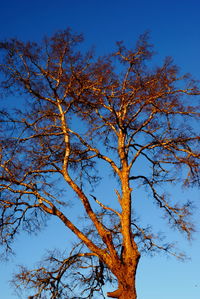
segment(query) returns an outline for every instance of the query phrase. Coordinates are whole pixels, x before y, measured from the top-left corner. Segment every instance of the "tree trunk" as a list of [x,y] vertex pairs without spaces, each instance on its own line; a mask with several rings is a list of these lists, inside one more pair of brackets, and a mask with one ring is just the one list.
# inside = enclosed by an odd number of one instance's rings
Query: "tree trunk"
[[136,291],[135,287],[128,286],[130,287],[128,288],[121,288],[120,290],[120,288],[113,292],[108,292],[107,295],[108,297],[122,299],[136,299],[137,297]]
[[119,272],[115,274],[118,280],[118,288],[116,291],[110,292],[107,293],[107,296],[112,298],[127,299],[136,299],[137,297],[136,289],[135,285],[136,275],[137,266],[139,261],[139,255],[135,261],[134,259],[134,263],[130,263],[129,265],[123,265],[123,269],[119,269]]

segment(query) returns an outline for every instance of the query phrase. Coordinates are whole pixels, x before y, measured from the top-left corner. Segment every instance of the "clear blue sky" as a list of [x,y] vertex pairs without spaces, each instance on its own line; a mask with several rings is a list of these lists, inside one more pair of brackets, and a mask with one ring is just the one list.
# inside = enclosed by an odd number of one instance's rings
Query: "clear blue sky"
[[[147,30],[151,31],[151,39],[157,53],[157,61],[167,56],[173,56],[176,64],[180,66],[183,71],[192,73],[195,77],[200,79],[200,0],[170,0],[166,1],[146,0],[141,1],[129,0],[30,0],[0,0],[0,39],[14,36],[23,39],[38,40],[45,34],[49,35],[59,29],[70,27],[75,31],[84,33],[85,41],[84,45],[89,47],[95,44],[97,53],[102,54],[110,52],[113,48],[115,41],[124,40],[127,45],[132,45],[140,34]],[[200,293],[200,212],[196,211],[195,217],[198,231],[191,244],[186,243],[177,234],[177,239],[191,258],[188,262],[181,263],[172,258],[168,259],[164,256],[151,258],[147,256],[141,260],[138,272],[138,299],[200,299]],[[64,248],[68,243],[67,234],[61,225],[50,222],[50,230],[46,230],[37,237],[24,235],[19,236],[15,244],[16,254],[8,264],[2,264],[0,268],[0,299],[18,299],[14,296],[8,284],[12,272],[18,264],[23,262],[29,264],[40,259],[44,253],[44,249],[54,247],[59,243]],[[196,190],[192,190],[187,196],[199,201],[199,195]],[[56,232],[50,240],[49,231]],[[181,192],[177,192],[177,196],[182,196]]]

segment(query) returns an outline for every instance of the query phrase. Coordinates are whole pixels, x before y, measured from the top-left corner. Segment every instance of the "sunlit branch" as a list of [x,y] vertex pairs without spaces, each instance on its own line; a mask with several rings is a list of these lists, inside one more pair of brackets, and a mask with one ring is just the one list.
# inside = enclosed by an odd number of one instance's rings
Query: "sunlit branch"
[[118,133],[115,127],[115,126],[112,125],[111,122],[104,117],[103,118],[103,114],[102,116],[98,110],[97,108],[96,110],[96,114],[100,117],[98,118],[102,119],[106,126],[110,127],[111,128],[113,132],[115,132],[116,135],[118,135]]
[[[165,252],[170,255],[182,260],[185,257],[182,253],[178,254],[174,251],[171,251],[171,249],[173,246],[173,244],[161,245],[156,244],[153,240],[155,237],[151,234],[147,234],[145,231],[145,229],[141,228],[137,225],[134,223],[131,224],[137,229],[139,233],[137,234],[141,234],[145,244],[145,247],[147,247],[147,250],[153,250],[153,248],[155,248]],[[136,233],[135,236],[137,235]]]
[[69,128],[69,132],[76,136],[81,142],[81,143],[85,146],[91,151],[95,152],[98,158],[103,160],[107,162],[111,165],[115,172],[116,173],[119,175],[120,172],[118,167],[116,165],[113,160],[109,158],[109,157],[102,154],[101,153],[98,149],[93,147],[84,139],[77,133],[74,131],[70,129]]
[[136,176],[131,176],[130,179],[131,180],[143,179],[150,187],[152,191],[154,199],[157,201],[161,209],[162,208],[163,208],[174,222],[174,224],[181,228],[181,230],[185,231],[187,233],[189,240],[190,238],[191,232],[193,229],[193,228],[190,224],[190,223],[185,222],[184,218],[189,215],[189,211],[187,211],[187,206],[183,206],[182,208],[174,207],[170,205],[167,202],[164,197],[165,196],[160,196],[157,192],[154,186],[155,183],[154,182],[149,180],[147,177],[140,175]]
[[106,206],[99,201],[96,197],[91,194],[89,195],[94,199],[96,203],[100,205],[104,210],[109,210],[114,213],[120,218],[121,218],[121,214],[115,210],[107,206]]

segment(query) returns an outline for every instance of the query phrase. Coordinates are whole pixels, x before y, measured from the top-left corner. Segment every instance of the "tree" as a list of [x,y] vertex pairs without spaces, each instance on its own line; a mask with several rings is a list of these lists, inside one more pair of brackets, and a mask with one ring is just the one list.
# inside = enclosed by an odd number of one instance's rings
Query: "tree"
[[[117,43],[117,49],[114,53],[97,59],[92,52],[81,52],[79,44],[83,39],[81,35],[74,34],[69,30],[55,33],[51,38],[45,38],[40,44],[33,42],[22,42],[14,38],[0,43],[1,61],[0,67],[2,79],[1,86],[2,94],[22,97],[21,103],[15,103],[16,109],[9,111],[1,109],[1,170],[0,174],[1,244],[5,251],[10,251],[12,242],[15,236],[22,228],[31,232],[38,230],[47,216],[57,217],[79,240],[68,256],[56,251],[50,252],[38,269],[30,270],[23,267],[15,279],[16,284],[35,289],[35,295],[31,298],[77,298],[72,294],[78,290],[75,284],[77,278],[83,284],[78,286],[84,297],[93,298],[98,291],[98,297],[103,296],[101,292],[103,284],[116,281],[118,286],[116,291],[107,293],[107,297],[120,298],[136,298],[135,278],[139,260],[144,251],[150,252],[158,250],[181,257],[173,249],[170,243],[162,243],[149,226],[145,227],[140,222],[135,214],[135,203],[141,199],[133,196],[133,189],[141,189],[148,193],[151,200],[168,220],[170,225],[185,233],[189,239],[194,228],[190,220],[192,203],[180,198],[170,198],[167,192],[171,183],[179,183],[187,187],[199,184],[199,137],[195,128],[195,123],[199,116],[197,102],[199,91],[197,84],[189,75],[180,76],[178,69],[168,57],[160,67],[151,67],[149,62],[153,53],[146,34],[142,35],[138,41],[134,50],[128,50],[121,42]],[[101,183],[101,176],[110,171],[118,184],[113,199],[99,201],[95,192],[96,185]],[[83,226],[72,215],[71,209],[67,204],[73,200],[82,205],[88,225]]]

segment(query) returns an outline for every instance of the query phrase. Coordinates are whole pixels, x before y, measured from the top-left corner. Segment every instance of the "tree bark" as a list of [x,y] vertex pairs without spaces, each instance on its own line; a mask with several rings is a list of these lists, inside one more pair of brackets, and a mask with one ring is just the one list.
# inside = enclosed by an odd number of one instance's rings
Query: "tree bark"
[[131,287],[128,289],[117,289],[116,291],[110,292],[107,293],[107,296],[112,298],[125,299],[135,299],[137,298],[136,289]]
[[115,273],[116,276],[118,280],[118,289],[112,292],[107,292],[107,296],[111,298],[128,299],[136,299],[137,297],[136,289],[135,285],[136,279],[136,271],[140,256],[139,252],[135,258],[130,259],[130,263],[126,264],[127,265],[122,265],[121,269],[118,270],[118,273]]

